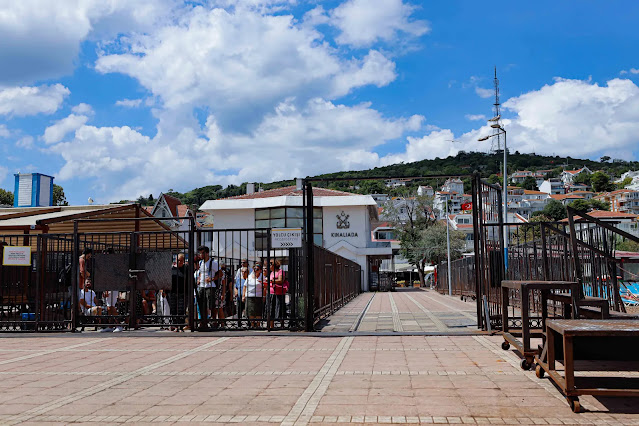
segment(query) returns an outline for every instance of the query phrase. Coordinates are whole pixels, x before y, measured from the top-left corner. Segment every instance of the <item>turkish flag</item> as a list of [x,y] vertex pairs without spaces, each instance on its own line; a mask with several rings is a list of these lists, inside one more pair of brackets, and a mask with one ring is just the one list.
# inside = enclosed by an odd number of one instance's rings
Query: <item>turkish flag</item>
[[472,210],[472,202],[467,202],[469,203],[463,203],[461,206],[461,210]]

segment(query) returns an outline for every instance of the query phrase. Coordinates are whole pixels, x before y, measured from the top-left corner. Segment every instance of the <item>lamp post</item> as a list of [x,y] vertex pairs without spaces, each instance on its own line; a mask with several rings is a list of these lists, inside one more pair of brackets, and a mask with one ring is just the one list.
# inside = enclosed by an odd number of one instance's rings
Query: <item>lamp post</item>
[[451,266],[450,243],[449,221],[448,208],[448,198],[446,204],[446,224],[447,248],[447,252],[448,282],[449,296],[452,296],[452,287]]
[[491,138],[502,134],[504,135],[503,158],[503,182],[502,186],[503,192],[503,205],[504,227],[504,263],[506,270],[508,266],[508,235],[506,223],[508,223],[508,216],[507,193],[508,189],[507,180],[507,144],[506,139],[507,132],[499,122],[501,117],[499,115],[487,121],[494,123],[489,127],[500,130],[497,133],[479,138],[478,141],[485,141]]

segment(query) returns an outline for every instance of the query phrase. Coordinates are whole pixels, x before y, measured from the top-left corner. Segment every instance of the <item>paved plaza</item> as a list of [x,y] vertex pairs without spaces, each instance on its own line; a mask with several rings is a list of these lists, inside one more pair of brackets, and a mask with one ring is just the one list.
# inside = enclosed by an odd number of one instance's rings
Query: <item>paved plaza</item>
[[[461,304],[460,312],[470,312],[475,305],[429,292],[365,293],[327,322],[322,333],[267,334],[138,332],[114,334],[92,333],[58,335],[6,336],[0,347],[0,424],[129,423],[133,424],[170,423],[279,424],[289,425],[352,423],[561,424],[639,424],[639,400],[581,397],[586,413],[574,414],[551,383],[519,368],[519,359],[513,352],[500,350],[501,337],[477,333],[465,326],[466,334],[447,335],[441,325],[455,329],[466,316],[446,311]],[[368,310],[365,315],[355,314],[356,306]],[[343,332],[354,324],[360,328],[355,332]],[[413,328],[422,335],[406,335]],[[336,332],[326,331],[331,325]]]

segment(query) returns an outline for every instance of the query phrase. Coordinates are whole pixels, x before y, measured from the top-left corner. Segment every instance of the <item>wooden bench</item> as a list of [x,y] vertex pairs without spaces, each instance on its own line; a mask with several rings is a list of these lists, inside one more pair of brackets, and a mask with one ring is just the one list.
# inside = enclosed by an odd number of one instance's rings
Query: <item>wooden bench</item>
[[[575,300],[579,315],[586,311],[585,308],[595,308],[586,310],[591,314],[595,314],[595,318],[606,319],[610,318],[609,303],[605,298],[587,296]],[[573,298],[568,294],[555,293],[548,296],[548,300],[553,300],[561,303],[565,306],[564,313],[564,318],[570,318],[571,306],[573,302]]]
[[[581,408],[578,396],[583,395],[608,396],[630,396],[639,397],[639,378],[607,377],[579,377],[575,378],[575,360],[606,361],[625,361],[623,371],[639,371],[639,321],[635,320],[547,320],[546,325],[546,341],[544,349],[547,359],[547,363],[543,356],[535,356],[537,377],[542,378],[546,372],[552,381],[561,389],[574,412],[579,412]],[[563,377],[556,367],[557,360],[563,360],[564,374]],[[609,384],[615,387],[606,386]]]
[[[531,337],[543,337],[545,322],[548,316],[547,300],[554,295],[553,291],[569,291],[568,298],[574,297],[578,294],[579,286],[577,282],[565,281],[527,281],[505,280],[501,282],[502,298],[502,326],[504,342],[501,349],[508,350],[512,344],[523,358],[520,365],[522,369],[527,370],[533,365],[534,356],[539,353],[539,348],[531,348]],[[521,299],[521,331],[509,330],[509,320],[508,311],[510,290],[519,290]],[[533,330],[530,326],[531,313],[529,303],[532,291],[541,291],[541,327]],[[571,309],[576,309],[576,304],[570,302]],[[521,340],[514,335],[521,334]],[[576,316],[576,310],[570,316]]]

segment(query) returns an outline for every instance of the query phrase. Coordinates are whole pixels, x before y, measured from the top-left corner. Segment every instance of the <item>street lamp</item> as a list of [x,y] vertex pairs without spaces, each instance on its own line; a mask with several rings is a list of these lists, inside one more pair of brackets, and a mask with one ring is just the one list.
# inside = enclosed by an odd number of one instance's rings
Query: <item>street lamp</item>
[[447,250],[447,254],[448,284],[449,296],[452,296],[452,288],[451,265],[450,242],[449,220],[448,205],[449,199],[447,196],[446,205],[446,214],[445,218],[446,222]]
[[491,138],[502,134],[504,135],[503,158],[503,182],[502,186],[503,190],[503,199],[504,231],[504,263],[507,270],[508,235],[506,225],[505,225],[508,221],[508,216],[507,193],[508,189],[507,180],[507,144],[506,140],[507,136],[507,132],[499,122],[501,116],[499,115],[488,120],[488,121],[494,123],[489,126],[500,131],[497,133],[479,138],[478,141],[485,141]]

